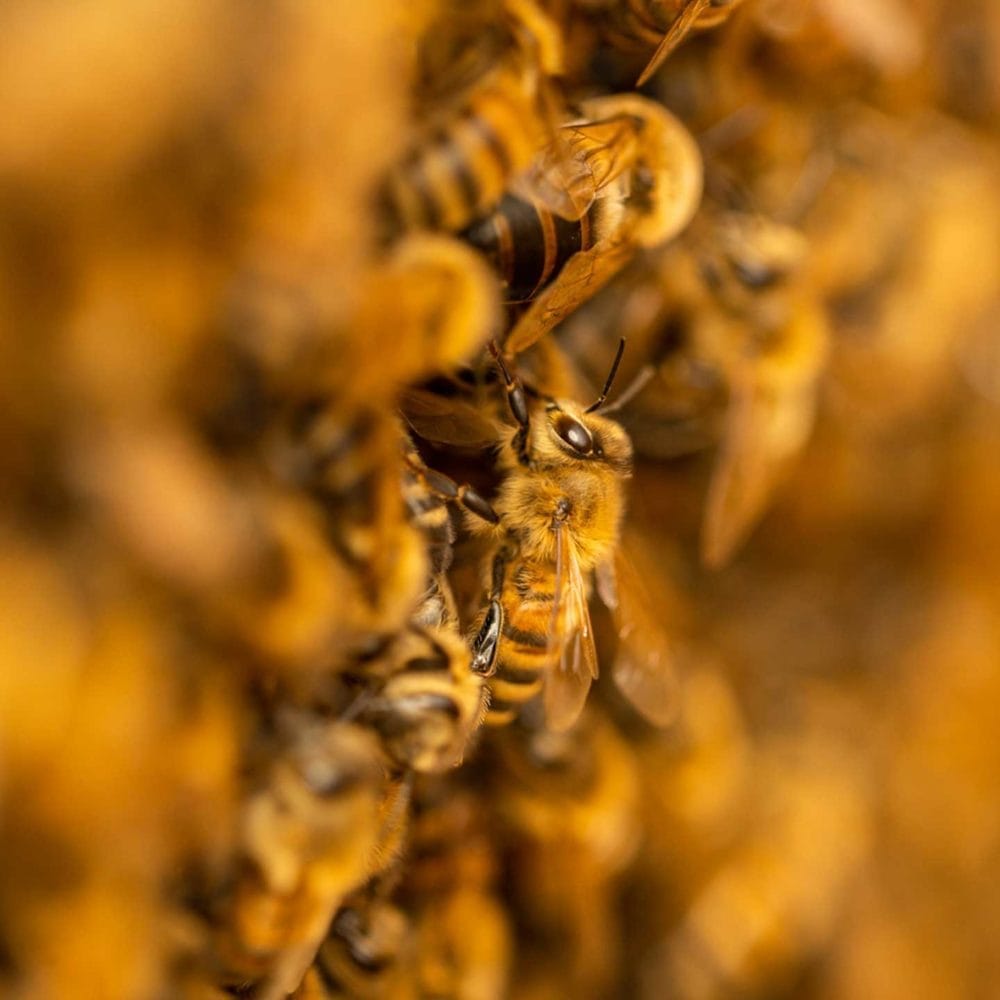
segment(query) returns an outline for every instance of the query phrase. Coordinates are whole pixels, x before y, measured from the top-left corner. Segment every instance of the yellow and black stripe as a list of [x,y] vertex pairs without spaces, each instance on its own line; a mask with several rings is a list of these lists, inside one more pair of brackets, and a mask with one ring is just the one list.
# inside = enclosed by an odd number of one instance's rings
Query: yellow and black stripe
[[513,74],[499,72],[491,82],[474,91],[466,105],[449,123],[432,129],[388,176],[383,195],[386,209],[396,229],[430,229],[455,233],[494,208],[512,178],[527,167],[545,140],[545,127],[529,96],[518,89],[523,85]]
[[539,204],[527,201],[508,193],[503,198],[494,213],[469,227],[463,235],[471,243],[486,254],[504,282],[508,302],[528,301],[555,278],[569,259],[578,252],[590,249],[595,241],[595,213],[600,210],[600,202],[595,202],[580,220],[566,220]]
[[522,562],[506,575],[499,600],[503,611],[495,670],[489,680],[490,701],[486,724],[495,727],[510,724],[525,704],[541,692],[545,674],[561,653],[559,646],[550,642],[552,630],[558,631],[561,622],[552,622],[554,594],[554,568]]

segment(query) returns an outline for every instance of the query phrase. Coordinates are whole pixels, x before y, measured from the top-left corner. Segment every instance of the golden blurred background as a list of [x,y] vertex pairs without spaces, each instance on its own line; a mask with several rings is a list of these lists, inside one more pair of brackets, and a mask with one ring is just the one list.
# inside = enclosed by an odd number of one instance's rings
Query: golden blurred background
[[[420,2],[8,0],[0,11],[0,843],[0,994],[19,1000],[326,997],[929,1000],[1000,997],[1000,582],[1000,5],[990,0],[429,0]],[[636,626],[591,600],[600,675],[576,726],[560,733],[529,703],[501,727],[501,683],[475,672],[485,624],[482,560],[497,550],[476,502],[515,520],[503,489],[518,473],[495,454],[513,425],[487,341],[530,388],[529,402],[595,397],[622,338],[628,342],[612,393],[633,393],[614,416],[635,448],[621,533],[649,606]],[[512,289],[535,248],[510,227],[516,203],[555,233],[590,227],[547,274],[520,296]],[[637,696],[622,662],[658,668]]]

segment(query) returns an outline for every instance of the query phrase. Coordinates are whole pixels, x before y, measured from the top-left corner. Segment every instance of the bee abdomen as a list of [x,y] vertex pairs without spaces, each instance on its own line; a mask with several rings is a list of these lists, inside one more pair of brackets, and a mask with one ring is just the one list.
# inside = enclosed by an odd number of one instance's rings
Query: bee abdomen
[[543,130],[531,105],[518,94],[490,88],[475,95],[465,109],[453,121],[431,133],[424,144],[414,149],[390,175],[384,192],[390,213],[400,228],[425,228],[456,232],[495,206],[511,178],[527,166],[543,141]]
[[590,212],[575,221],[565,220],[541,206],[507,193],[493,214],[469,227],[463,234],[468,241],[487,255],[505,283],[508,301],[522,301],[530,299],[555,277],[570,257],[592,245]]

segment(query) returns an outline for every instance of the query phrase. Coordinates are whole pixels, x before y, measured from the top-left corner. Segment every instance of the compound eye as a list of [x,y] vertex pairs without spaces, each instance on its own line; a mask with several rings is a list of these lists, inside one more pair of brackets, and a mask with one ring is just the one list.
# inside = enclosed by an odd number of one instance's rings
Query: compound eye
[[555,421],[555,429],[560,438],[577,452],[584,455],[589,454],[593,451],[593,440],[590,433],[584,425],[570,417],[563,415]]

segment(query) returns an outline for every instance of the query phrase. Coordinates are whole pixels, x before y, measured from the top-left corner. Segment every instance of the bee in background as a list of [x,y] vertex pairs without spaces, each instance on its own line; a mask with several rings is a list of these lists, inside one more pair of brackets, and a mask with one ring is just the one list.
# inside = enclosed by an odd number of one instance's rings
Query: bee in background
[[518,862],[511,866],[510,888],[526,942],[544,942],[545,961],[526,962],[527,967],[543,965],[560,968],[560,995],[579,997],[608,996],[621,979],[618,919],[618,877],[632,861],[640,842],[639,779],[634,752],[607,717],[590,706],[573,732],[559,733],[510,727],[496,743],[496,788],[492,791],[502,842]]
[[[517,426],[501,440],[499,463],[504,475],[495,504],[500,523],[476,526],[492,544],[484,575],[488,602],[472,645],[474,670],[489,678],[490,706],[486,724],[499,727],[513,720],[525,704],[542,692],[548,726],[557,732],[571,728],[580,712],[599,669],[588,605],[590,593],[589,573],[597,570],[600,593],[617,615],[621,647],[614,671],[615,681],[635,707],[655,722],[668,721],[673,712],[674,690],[663,632],[657,627],[639,637],[633,587],[619,584],[632,579],[619,545],[624,505],[623,482],[630,475],[632,448],[622,426],[596,412],[604,405],[625,345],[622,341],[601,395],[587,409],[570,400],[530,395],[512,374],[494,344],[492,349],[505,384],[509,408]],[[656,613],[646,613],[640,620],[655,623]]]
[[295,1000],[418,1000],[412,978],[411,927],[404,913],[389,902],[363,893],[348,901],[335,916],[330,929],[300,987],[292,996]]
[[494,213],[471,226],[463,235],[487,255],[502,278],[509,302],[531,303],[516,321],[505,343],[505,351],[515,355],[534,344],[609,281],[639,248],[660,246],[680,233],[695,215],[702,194],[702,165],[698,148],[687,129],[659,104],[636,95],[625,94],[584,101],[582,120],[562,126],[559,136],[569,156],[542,155],[522,186],[507,194]]
[[220,983],[232,988],[251,991],[256,1000],[283,999],[298,986],[344,897],[368,879],[379,832],[379,807],[383,781],[375,739],[360,727],[295,717],[292,734],[269,764],[262,786],[246,802],[242,824],[241,864],[222,912],[215,953],[222,967]]
[[[438,773],[458,765],[485,709],[482,679],[470,669],[470,651],[453,620],[446,618],[436,625],[424,626],[411,623],[396,639],[386,654],[373,664],[365,664],[362,679],[366,686],[357,718],[371,727],[379,737],[394,772]],[[381,679],[376,676],[382,669],[387,672]]]
[[549,79],[562,71],[562,39],[556,24],[531,0],[506,0],[446,6],[440,18],[429,26],[421,43],[420,104],[433,109],[421,126],[421,136],[388,175],[380,196],[393,230],[429,229],[456,232],[494,207],[509,184],[553,138],[553,129],[561,114],[559,101]]
[[508,980],[513,952],[513,934],[505,908],[497,896],[498,858],[486,817],[489,806],[454,780],[440,779],[421,783],[416,792],[407,867],[397,893],[397,901],[412,921],[417,990],[420,997],[460,998],[498,1000],[508,996]]
[[653,45],[656,49],[634,85],[640,87],[647,82],[690,32],[708,29],[722,24],[743,0],[577,0],[578,5],[589,15],[597,17],[601,34],[612,47],[626,53],[644,50]]
[[763,513],[778,483],[808,438],[813,422],[819,381],[825,366],[829,336],[826,316],[808,287],[807,242],[798,229],[753,211],[705,211],[685,239],[656,258],[635,264],[600,300],[572,318],[561,332],[561,343],[593,373],[609,327],[627,323],[642,356],[656,371],[630,411],[628,424],[638,451],[654,458],[667,458],[719,444],[703,520],[702,553],[706,565],[720,566],[733,554]]

